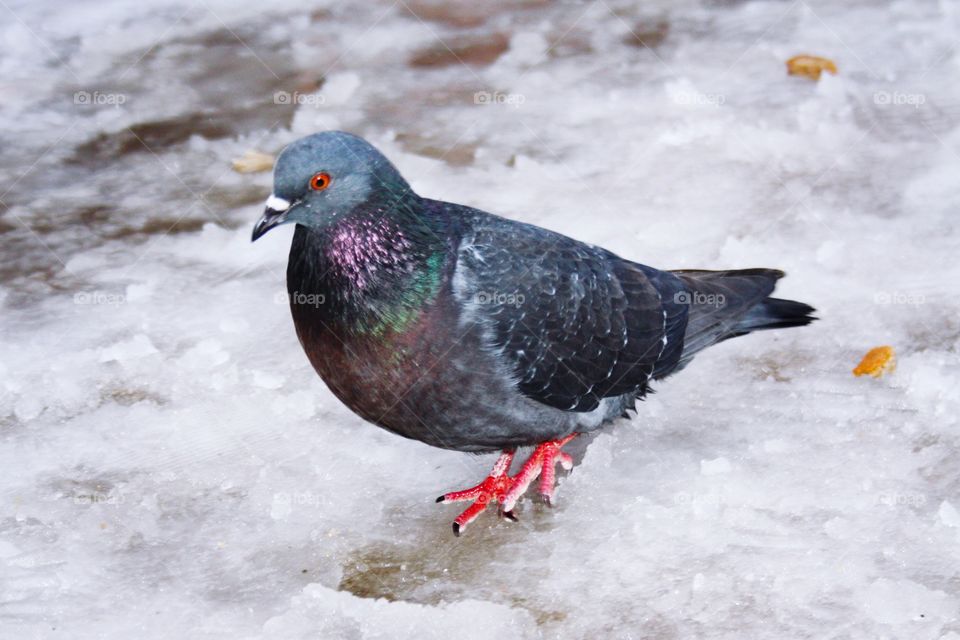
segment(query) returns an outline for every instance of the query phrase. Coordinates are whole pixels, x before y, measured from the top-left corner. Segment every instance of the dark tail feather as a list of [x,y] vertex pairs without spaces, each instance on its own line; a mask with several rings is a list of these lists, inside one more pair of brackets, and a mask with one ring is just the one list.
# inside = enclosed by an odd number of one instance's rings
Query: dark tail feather
[[811,315],[816,310],[809,305],[797,301],[767,297],[750,309],[736,325],[736,331],[743,333],[760,330],[785,328],[803,326],[811,323],[818,318]]
[[662,376],[684,367],[696,353],[716,343],[754,331],[802,326],[817,319],[811,315],[815,309],[805,303],[770,297],[777,280],[784,276],[784,272],[774,269],[747,269],[727,271],[703,271],[685,270],[672,272],[683,281],[692,300],[716,301],[716,305],[706,304],[692,304],[689,311],[682,354],[676,366],[662,372]]

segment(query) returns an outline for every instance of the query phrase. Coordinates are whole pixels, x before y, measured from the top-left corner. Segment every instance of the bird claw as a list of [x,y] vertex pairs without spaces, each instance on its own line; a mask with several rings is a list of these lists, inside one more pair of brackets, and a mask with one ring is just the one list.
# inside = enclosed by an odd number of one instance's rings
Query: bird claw
[[445,503],[472,500],[472,504],[453,521],[453,532],[457,536],[491,504],[498,503],[498,513],[500,517],[516,522],[517,518],[513,512],[513,508],[532,482],[539,476],[539,493],[548,507],[552,507],[556,477],[555,465],[559,464],[566,470],[572,469],[573,463],[572,457],[560,449],[578,435],[574,433],[560,439],[539,444],[516,475],[511,477],[508,473],[515,452],[504,452],[497,460],[490,475],[479,484],[468,489],[448,493],[437,498],[436,503]]

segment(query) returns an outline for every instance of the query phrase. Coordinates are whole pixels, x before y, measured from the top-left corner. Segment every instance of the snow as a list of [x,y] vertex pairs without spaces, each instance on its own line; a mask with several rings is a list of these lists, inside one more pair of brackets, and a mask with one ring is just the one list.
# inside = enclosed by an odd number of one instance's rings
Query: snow
[[[521,4],[273,2],[268,8],[217,1],[62,4],[18,1],[0,8],[2,188],[0,215],[0,638],[263,638],[544,637],[773,638],[796,637],[955,639],[960,637],[959,305],[956,204],[960,193],[958,6],[950,2],[630,2],[618,0],[530,7]],[[517,525],[486,515],[457,540],[449,530],[457,507],[434,505],[436,495],[480,480],[494,460],[438,450],[375,429],[345,409],[313,373],[296,340],[283,291],[289,228],[249,244],[250,230],[272,188],[269,174],[235,174],[229,163],[250,148],[272,153],[300,135],[332,127],[358,132],[383,149],[422,195],[458,201],[551,228],[661,268],[780,267],[789,273],[778,294],[814,304],[822,320],[809,328],[738,338],[706,352],[641,405],[639,416],[596,435],[560,484],[554,509],[522,501]],[[897,348],[897,371],[878,379],[852,377],[851,370],[866,350],[886,343]],[[799,52],[831,57],[840,70],[815,82],[786,75],[784,61]],[[466,35],[507,45],[487,63],[456,47]],[[416,67],[417,52],[459,50],[444,66]],[[301,96],[295,104],[275,104],[277,90]]]

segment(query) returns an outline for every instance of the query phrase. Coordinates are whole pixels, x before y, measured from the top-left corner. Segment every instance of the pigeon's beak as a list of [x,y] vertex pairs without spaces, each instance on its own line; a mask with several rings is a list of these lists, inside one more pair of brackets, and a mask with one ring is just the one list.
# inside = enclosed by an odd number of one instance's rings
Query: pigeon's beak
[[291,205],[289,201],[271,194],[266,203],[266,208],[262,217],[258,220],[253,229],[251,241],[255,241],[265,234],[271,229],[285,222],[287,213]]

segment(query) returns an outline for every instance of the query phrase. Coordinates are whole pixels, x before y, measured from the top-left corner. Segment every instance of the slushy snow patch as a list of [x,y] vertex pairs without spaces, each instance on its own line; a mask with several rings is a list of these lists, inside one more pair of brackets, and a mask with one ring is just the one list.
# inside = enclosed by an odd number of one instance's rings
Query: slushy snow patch
[[[0,214],[0,637],[7,638],[781,638],[958,639],[960,424],[960,263],[957,259],[960,127],[956,9],[951,3],[697,2],[496,3],[280,2],[243,5],[222,0],[67,3],[10,1],[0,28],[3,203]],[[806,328],[735,338],[705,352],[638,406],[639,415],[572,446],[579,464],[561,479],[553,510],[525,499],[515,525],[488,513],[457,540],[449,529],[457,507],[433,503],[435,496],[482,480],[494,458],[437,450],[374,428],[344,408],[312,371],[293,331],[284,279],[292,227],[278,228],[251,246],[250,231],[272,190],[271,174],[235,174],[230,162],[252,148],[272,155],[298,136],[336,127],[361,134],[384,151],[421,195],[467,204],[553,229],[659,268],[781,268],[788,273],[776,295],[811,303],[822,320]],[[851,370],[868,349],[885,343],[897,348],[897,370],[878,379],[852,377]],[[815,82],[786,75],[784,61],[800,52],[830,57],[840,70]]]

